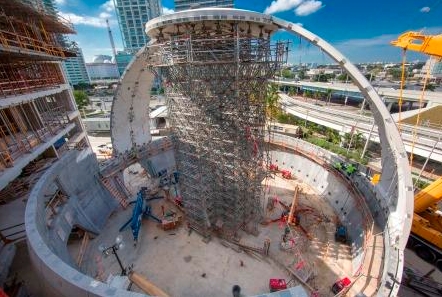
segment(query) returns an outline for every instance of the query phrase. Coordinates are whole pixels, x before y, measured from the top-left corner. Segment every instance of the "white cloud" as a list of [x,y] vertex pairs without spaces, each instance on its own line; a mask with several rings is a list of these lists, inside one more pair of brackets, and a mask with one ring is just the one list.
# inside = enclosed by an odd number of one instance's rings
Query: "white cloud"
[[317,11],[323,7],[322,2],[320,1],[313,0],[309,0],[300,4],[295,10],[296,15],[301,16],[306,16],[311,14]]
[[166,8],[168,7],[163,7],[163,15],[170,14],[174,13],[175,12],[174,9]]
[[[386,45],[390,46],[390,42],[397,39],[403,32],[402,33],[392,34],[385,34],[376,36],[369,38],[355,39],[351,39],[342,41],[334,42],[333,45],[339,47],[356,47],[361,48],[359,47],[381,46]],[[429,27],[424,30],[423,34],[440,34],[442,31],[442,27]],[[411,31],[416,31],[418,32],[423,30],[415,29]]]
[[110,13],[106,12],[102,12],[99,14],[99,18],[104,19],[108,19],[112,17],[112,15]]
[[73,13],[69,13],[59,12],[60,15],[71,22],[75,25],[84,25],[96,27],[102,27],[102,28],[106,27],[106,25],[105,20],[99,17],[87,16],[78,15]]
[[55,0],[55,3],[60,6],[60,5],[64,5],[66,2],[66,0]]
[[278,12],[286,11],[294,8],[299,5],[304,1],[302,0],[276,0],[271,2],[270,6],[266,7],[264,11],[265,14],[270,14]]
[[425,6],[427,7],[422,7],[420,10],[420,12],[425,13],[427,13],[431,10],[430,7]]
[[[108,19],[111,26],[116,24],[117,22],[114,17],[114,9],[115,9],[113,0],[108,0],[100,6],[100,11],[97,16],[84,15],[80,15],[73,13],[68,13],[60,11],[59,14],[64,18],[71,22],[75,25],[80,25],[91,26],[101,28],[106,28],[106,19]],[[56,0],[59,1],[66,1],[64,0]]]
[[340,47],[365,47],[374,46],[389,45],[391,41],[396,40],[399,35],[400,34],[383,34],[385,35],[381,35],[370,38],[358,39],[352,39],[338,42],[334,43],[335,46]]
[[99,7],[107,12],[113,12],[115,8],[114,3],[114,1],[112,0],[108,0],[108,1],[101,5],[101,6]]

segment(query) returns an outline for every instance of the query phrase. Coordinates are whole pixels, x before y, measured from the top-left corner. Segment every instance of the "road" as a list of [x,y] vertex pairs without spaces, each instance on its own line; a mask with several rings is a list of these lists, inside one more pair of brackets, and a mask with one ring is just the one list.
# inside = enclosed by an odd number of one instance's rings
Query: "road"
[[[338,110],[335,108],[327,108],[327,106],[320,106],[306,102],[300,97],[291,97],[283,93],[279,93],[281,106],[285,111],[298,117],[333,129],[340,132],[349,133],[354,129],[363,134],[365,138],[370,138],[370,140],[379,143],[379,139],[377,131],[377,127],[374,123],[374,118],[354,113]],[[401,124],[401,135],[407,152],[412,152],[417,155],[427,158],[431,153],[430,159],[440,162],[442,162],[442,141],[438,141],[442,138],[442,132],[437,130],[427,128],[417,127],[405,124]],[[386,121],[392,120],[390,117]],[[434,146],[433,152],[431,152]]]

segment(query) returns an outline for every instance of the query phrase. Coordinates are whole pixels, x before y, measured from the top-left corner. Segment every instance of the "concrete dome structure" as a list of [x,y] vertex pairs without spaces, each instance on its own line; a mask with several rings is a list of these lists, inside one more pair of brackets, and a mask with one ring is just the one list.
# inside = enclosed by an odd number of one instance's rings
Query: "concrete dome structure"
[[[262,81],[267,80],[278,64],[286,48],[270,45],[270,35],[278,30],[283,30],[301,37],[319,47],[341,66],[351,76],[369,104],[378,127],[382,150],[382,178],[378,185],[371,189],[369,208],[382,230],[384,245],[383,271],[377,292],[377,296],[396,296],[402,275],[403,253],[411,226],[413,211],[413,189],[406,152],[394,122],[375,90],[353,64],[327,42],[300,26],[268,15],[236,9],[208,8],[180,12],[155,18],[146,24],[146,32],[153,40],[141,50],[126,70],[120,82],[112,107],[111,127],[113,147],[116,153],[115,163],[135,160],[148,170],[154,162],[157,169],[174,167],[176,161],[178,168],[185,172],[183,197],[185,209],[193,209],[188,214],[204,235],[219,224],[234,228],[243,223],[239,218],[248,215],[248,222],[256,223],[255,198],[262,174],[259,168],[250,175],[251,168],[257,168],[265,161],[263,108]],[[106,219],[114,208],[99,187],[91,180],[105,171],[88,163],[91,156],[86,152],[69,156],[42,177],[31,194],[26,212],[26,227],[31,257],[35,266],[45,277],[51,291],[66,296],[139,296],[133,293],[111,287],[79,272],[66,256],[66,236],[60,228],[49,231],[41,217],[45,188],[55,181],[62,184],[70,180],[69,174],[60,171],[76,162],[90,173],[81,178],[96,194],[96,206],[107,209],[99,219],[94,216],[93,209],[79,209],[84,202],[81,194],[84,190],[75,185],[66,185],[70,192],[79,194],[79,201],[59,219],[70,227],[80,215],[88,218],[89,228],[101,232]],[[156,74],[159,68],[167,79],[166,92],[172,100],[172,115],[184,122],[176,122],[174,143],[186,147],[185,156],[174,156],[159,149],[156,160],[150,149],[152,142],[148,120],[150,92]],[[191,177],[207,171],[190,172],[197,160],[205,167],[221,159],[224,163],[215,175],[218,180],[226,177],[233,164],[238,164],[239,170],[232,171],[233,178],[226,182],[217,182],[223,186],[217,189],[202,182],[196,185],[207,187],[203,189],[192,189]],[[209,133],[226,150],[241,153],[241,157],[230,156],[222,152],[209,152],[218,144],[210,145],[205,143],[206,135],[184,131],[192,124],[198,132],[198,121],[204,114],[212,126]],[[220,194],[215,201],[208,199],[186,204],[186,200],[216,191],[234,193],[235,199],[225,198]],[[209,79],[218,82],[213,85],[199,85],[211,69],[220,71]],[[233,104],[218,104],[222,98],[234,98],[242,112],[237,114]],[[241,211],[228,218],[226,214],[229,210],[225,204],[237,205]],[[222,126],[226,123],[234,123],[234,118],[251,129],[239,129],[236,125]],[[224,89],[220,89],[219,78],[215,75],[223,75],[228,83]],[[189,122],[189,117],[185,115],[186,109],[194,111],[198,116]],[[254,192],[239,196],[244,188],[252,188]],[[241,115],[250,116],[250,122],[241,122]],[[254,87],[253,92],[244,92],[243,86]],[[219,59],[220,55],[228,57],[228,62],[224,63]],[[224,210],[220,212],[212,212],[215,206]],[[192,39],[193,32],[198,32],[198,39]],[[204,44],[213,50],[203,51]],[[198,154],[208,155],[203,161]],[[240,151],[235,149],[241,139]],[[281,158],[291,158],[276,152]],[[204,33],[209,41],[205,42],[202,37]],[[324,158],[332,159],[324,152]],[[179,99],[187,104],[176,103]],[[217,106],[208,106],[215,101]],[[230,199],[223,205],[223,199]],[[228,139],[221,138],[230,134]],[[202,144],[197,147],[194,142]],[[194,161],[191,154],[196,156]]]

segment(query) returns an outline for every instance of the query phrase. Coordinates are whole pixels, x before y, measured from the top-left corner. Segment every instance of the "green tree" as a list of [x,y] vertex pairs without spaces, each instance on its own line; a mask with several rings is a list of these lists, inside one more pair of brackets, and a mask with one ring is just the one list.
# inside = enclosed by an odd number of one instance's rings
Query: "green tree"
[[425,90],[431,91],[435,91],[435,87],[436,88],[434,84],[428,83],[427,85],[426,83]]
[[296,91],[294,87],[292,85],[290,88],[289,86],[288,93],[291,97],[292,96],[296,94]]
[[306,76],[305,70],[300,70],[298,74],[298,78],[301,80],[303,80],[307,77]]
[[402,75],[402,70],[399,68],[391,68],[387,70],[387,74],[392,76],[392,78],[396,80],[400,80]]
[[348,74],[344,73],[343,73],[338,76],[337,77],[338,80],[341,81],[348,81],[349,79],[349,78]]
[[294,74],[290,69],[286,68],[281,71],[281,76],[285,78],[290,78],[288,79],[294,78]]
[[272,83],[268,85],[266,97],[266,110],[267,116],[269,119],[273,119],[276,117],[277,113],[277,106],[279,98],[278,93],[278,87],[277,85]]
[[85,91],[81,90],[74,90],[73,94],[74,94],[75,101],[77,105],[78,109],[81,109],[89,104],[89,100],[88,96]]
[[313,81],[320,82],[328,82],[329,78],[329,76],[325,74],[317,74],[319,75],[315,75],[313,79]]
[[353,135],[350,133],[345,133],[344,136],[344,141],[345,147],[349,148],[359,149],[363,148],[365,143],[365,140],[363,134],[360,132],[354,132]]
[[313,92],[310,90],[304,90],[303,95],[305,97],[309,98],[313,98]]
[[327,141],[332,143],[335,144],[339,144],[340,142],[340,137],[339,132],[336,131],[332,129],[327,127],[325,130],[325,134]]

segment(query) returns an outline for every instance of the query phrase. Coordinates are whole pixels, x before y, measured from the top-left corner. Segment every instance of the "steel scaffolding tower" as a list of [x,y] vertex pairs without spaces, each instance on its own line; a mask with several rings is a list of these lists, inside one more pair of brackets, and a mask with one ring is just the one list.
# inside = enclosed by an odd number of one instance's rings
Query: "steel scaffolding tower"
[[267,80],[273,76],[277,68],[286,59],[287,45],[280,42],[273,44],[270,39],[271,31],[261,23],[240,21],[206,21],[172,25],[158,29],[156,40],[149,51],[158,53],[152,64],[164,76],[178,169],[180,176],[180,188],[184,206],[191,225],[207,236],[211,230],[221,230],[224,235],[235,236],[238,229],[242,228],[251,232],[257,232],[257,224],[261,216],[260,198],[262,194],[262,181],[265,176],[268,159],[268,150],[264,142],[266,115],[266,102]]

